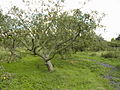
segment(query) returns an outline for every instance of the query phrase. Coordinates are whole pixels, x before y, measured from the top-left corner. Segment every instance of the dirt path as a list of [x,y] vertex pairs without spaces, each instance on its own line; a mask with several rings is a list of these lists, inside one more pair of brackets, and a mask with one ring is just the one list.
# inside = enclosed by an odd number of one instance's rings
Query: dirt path
[[[88,59],[82,58],[80,59],[87,60],[94,62],[99,65],[101,65],[105,67],[110,68],[110,70],[107,74],[103,75],[103,78],[107,78],[110,82],[110,84],[114,86],[115,89],[116,87],[116,90],[120,90],[120,81],[119,83],[120,79],[120,78],[113,76],[112,73],[113,73],[118,70],[117,69],[116,67],[109,64],[107,64],[102,62],[96,61],[98,60]],[[117,83],[115,80],[115,79],[119,80]]]

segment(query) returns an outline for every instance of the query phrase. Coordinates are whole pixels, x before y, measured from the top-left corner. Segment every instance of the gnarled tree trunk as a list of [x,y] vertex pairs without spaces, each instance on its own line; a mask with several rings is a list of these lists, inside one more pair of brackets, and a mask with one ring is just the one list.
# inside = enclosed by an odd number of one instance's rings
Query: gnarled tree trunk
[[48,69],[48,71],[52,72],[53,70],[54,72],[54,68],[53,65],[50,60],[48,61],[46,61],[46,65]]

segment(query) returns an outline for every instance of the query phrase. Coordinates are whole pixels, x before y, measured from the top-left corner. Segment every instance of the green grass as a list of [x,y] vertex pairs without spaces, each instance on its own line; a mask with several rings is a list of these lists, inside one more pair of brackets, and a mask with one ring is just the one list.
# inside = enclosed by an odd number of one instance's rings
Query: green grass
[[[85,58],[85,59],[92,59],[92,60],[96,60],[100,62],[107,63],[111,65],[114,65],[114,66],[120,65],[120,59],[119,58],[104,58],[104,57],[101,57],[101,55],[102,53],[107,53],[107,51],[103,51],[103,52],[82,52],[82,53],[81,52],[78,52],[77,54],[74,55],[75,57],[83,59],[82,58]],[[74,57],[73,58],[74,58]]]
[[[6,71],[4,72],[8,72],[11,73],[11,78],[8,78],[1,80],[0,84],[0,88],[3,90],[115,90],[115,89],[111,87],[108,80],[102,77],[102,75],[106,74],[109,70],[109,69],[100,65],[96,64],[93,62],[88,60],[84,60],[81,58],[97,59],[97,60],[102,62],[101,57],[95,56],[94,57],[87,53],[78,53],[71,56],[73,57],[66,60],[62,60],[57,57],[51,62],[54,64],[55,70],[54,72],[48,72],[46,67],[44,64],[44,63],[39,57],[35,56],[28,55],[22,58],[20,61],[11,63],[10,64],[6,63],[1,63],[1,65],[3,65]],[[107,62],[107,59],[104,61]],[[109,61],[108,63],[110,63]],[[1,78],[3,78],[2,76]]]

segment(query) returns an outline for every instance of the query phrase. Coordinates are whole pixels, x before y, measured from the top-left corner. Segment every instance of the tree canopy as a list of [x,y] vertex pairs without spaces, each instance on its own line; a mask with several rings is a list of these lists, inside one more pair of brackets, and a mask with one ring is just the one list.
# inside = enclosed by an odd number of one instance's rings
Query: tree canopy
[[[83,13],[80,9],[76,9],[68,11],[65,11],[61,5],[61,2],[56,2],[48,1],[47,4],[44,2],[41,3],[41,8],[33,11],[32,8],[27,11],[27,12],[23,10],[18,8],[15,6],[11,9],[7,15],[3,15],[1,11],[0,14],[0,19],[2,22],[1,21],[0,26],[1,40],[2,38],[5,43],[2,43],[8,48],[9,46],[9,48],[12,53],[14,52],[16,47],[21,46],[19,47],[24,47],[35,55],[37,55],[41,57],[43,59],[47,66],[49,71],[53,71],[54,70],[51,62],[50,61],[54,56],[63,50],[67,49],[65,48],[70,48],[76,40],[78,40],[81,38],[86,38],[86,36],[90,36],[89,37],[92,35],[94,36],[93,34],[97,27],[100,27],[100,20],[102,19],[101,17],[97,17],[97,12],[85,13]],[[81,39],[82,41],[77,41],[80,43],[79,45],[84,42],[85,39]],[[19,42],[19,46],[18,44]]]

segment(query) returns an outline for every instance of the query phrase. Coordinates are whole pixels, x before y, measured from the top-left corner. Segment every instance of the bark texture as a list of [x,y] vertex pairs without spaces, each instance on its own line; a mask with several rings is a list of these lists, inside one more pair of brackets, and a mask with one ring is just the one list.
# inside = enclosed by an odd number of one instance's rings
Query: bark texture
[[49,72],[50,70],[50,72],[54,71],[54,68],[52,63],[50,62],[52,61],[46,61],[46,64]]

